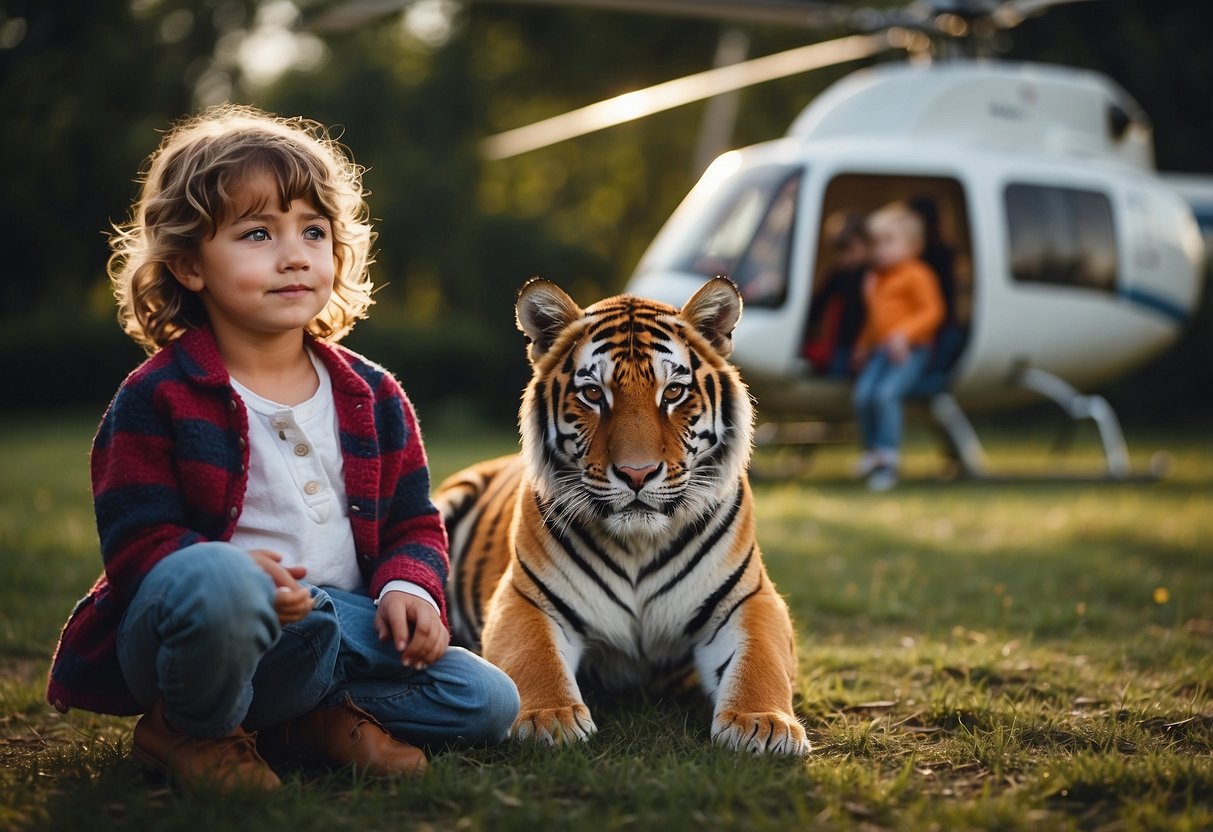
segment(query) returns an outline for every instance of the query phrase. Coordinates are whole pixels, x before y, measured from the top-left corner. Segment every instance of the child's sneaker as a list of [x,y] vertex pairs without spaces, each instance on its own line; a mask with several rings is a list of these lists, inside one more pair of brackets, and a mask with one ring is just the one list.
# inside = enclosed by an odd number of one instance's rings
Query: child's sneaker
[[854,474],[857,479],[865,479],[881,466],[881,457],[878,451],[867,451],[856,462],[854,468]]
[[882,466],[875,469],[867,479],[867,486],[870,491],[877,492],[887,492],[897,485],[898,481],[898,474],[895,468],[888,466]]

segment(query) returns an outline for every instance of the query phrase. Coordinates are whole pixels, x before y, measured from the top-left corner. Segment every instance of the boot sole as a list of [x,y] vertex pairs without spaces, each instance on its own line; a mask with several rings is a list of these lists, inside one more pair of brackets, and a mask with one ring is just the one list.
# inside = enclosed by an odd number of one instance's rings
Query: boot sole
[[[179,776],[162,760],[141,748],[132,745],[131,758],[144,769],[147,774],[157,779],[188,790],[192,787],[205,785],[205,780],[198,783],[191,783],[188,779]],[[221,790],[228,791],[250,790],[256,792],[275,790],[279,787],[280,783],[268,789],[263,789],[245,784],[241,784],[234,786],[220,786]]]
[[133,745],[131,751],[131,757],[137,763],[147,772],[163,777],[171,776],[171,770],[163,761],[137,746]]

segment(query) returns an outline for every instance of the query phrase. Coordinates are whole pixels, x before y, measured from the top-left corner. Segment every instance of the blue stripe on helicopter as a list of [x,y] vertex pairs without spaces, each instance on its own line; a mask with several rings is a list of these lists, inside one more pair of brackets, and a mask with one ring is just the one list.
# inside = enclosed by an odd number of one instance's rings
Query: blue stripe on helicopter
[[1187,323],[1190,316],[1190,310],[1164,297],[1139,289],[1121,286],[1118,290],[1118,297],[1161,314],[1181,324]]

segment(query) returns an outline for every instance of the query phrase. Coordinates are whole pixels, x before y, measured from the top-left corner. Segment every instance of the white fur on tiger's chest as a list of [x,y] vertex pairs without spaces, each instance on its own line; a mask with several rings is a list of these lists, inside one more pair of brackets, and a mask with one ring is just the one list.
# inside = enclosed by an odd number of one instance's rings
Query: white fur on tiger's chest
[[722,559],[730,549],[733,535],[726,532],[706,554],[699,551],[703,543],[696,540],[659,566],[652,565],[656,555],[639,557],[610,542],[599,542],[596,557],[607,556],[624,574],[608,569],[597,570],[595,580],[562,569],[563,589],[578,596],[578,610],[592,611],[582,622],[580,673],[611,690],[662,682],[681,675],[692,667],[694,649],[698,641],[711,635],[714,628],[708,622],[692,631],[688,629],[722,579]]
[[618,623],[624,625],[613,631],[588,632],[582,664],[583,671],[607,688],[617,689],[663,682],[673,676],[680,676],[691,668],[694,640],[684,632],[687,615],[674,615],[672,605],[656,611],[649,611],[636,620]]

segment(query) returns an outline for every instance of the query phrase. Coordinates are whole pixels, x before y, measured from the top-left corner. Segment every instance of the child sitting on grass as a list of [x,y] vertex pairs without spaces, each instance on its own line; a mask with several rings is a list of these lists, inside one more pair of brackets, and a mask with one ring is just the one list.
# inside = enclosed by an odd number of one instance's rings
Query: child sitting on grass
[[90,461],[104,572],[65,625],[49,676],[48,699],[62,712],[73,706],[113,714],[143,713],[134,730],[133,756],[189,785],[269,790],[281,783],[265,759],[356,766],[381,774],[419,772],[427,763],[420,746],[505,740],[518,709],[517,691],[508,676],[469,652],[449,646],[443,591],[448,569],[446,532],[431,500],[425,452],[412,406],[391,373],[337,344],[370,306],[370,231],[359,169],[317,123],[273,117],[251,108],[224,105],[175,126],[154,153],[130,220],[113,239],[110,269],[124,330],[152,355],[122,383],[102,421]]
[[853,394],[864,450],[856,472],[867,479],[869,488],[882,492],[896,485],[899,470],[902,423],[902,401],[927,368],[935,334],[944,317],[944,306],[937,280],[930,268],[919,259],[924,243],[923,219],[903,203],[892,203],[872,213],[868,219],[873,271],[865,278],[864,293],[867,316],[855,350],[856,367],[861,367]]

